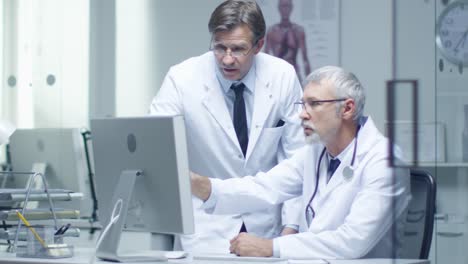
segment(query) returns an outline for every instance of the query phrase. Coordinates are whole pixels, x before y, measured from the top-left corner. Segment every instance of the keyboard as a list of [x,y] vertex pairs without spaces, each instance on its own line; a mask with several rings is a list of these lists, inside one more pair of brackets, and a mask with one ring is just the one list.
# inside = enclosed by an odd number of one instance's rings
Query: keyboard
[[242,262],[256,262],[281,263],[288,263],[287,259],[278,258],[270,257],[264,258],[266,257],[244,257],[238,256],[234,254],[196,254],[193,256],[194,260],[215,260],[227,262],[229,261]]
[[119,256],[115,259],[119,262],[159,262],[166,261],[169,259],[178,259],[186,257],[187,253],[183,251],[159,251],[149,250],[147,251],[140,251],[136,252],[119,254]]

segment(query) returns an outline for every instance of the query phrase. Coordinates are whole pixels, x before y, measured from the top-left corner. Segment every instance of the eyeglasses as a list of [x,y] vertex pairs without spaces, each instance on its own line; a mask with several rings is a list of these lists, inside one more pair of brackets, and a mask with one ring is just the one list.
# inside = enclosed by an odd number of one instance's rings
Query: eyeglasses
[[243,46],[239,46],[227,47],[221,43],[213,43],[210,48],[210,50],[212,50],[216,56],[221,57],[225,57],[223,56],[229,55],[234,58],[240,58],[248,55],[252,49],[256,46],[256,42],[252,47],[248,48]]
[[340,99],[336,99],[318,100],[311,100],[295,102],[294,104],[297,105],[302,105],[302,109],[305,109],[306,111],[311,110],[323,104],[323,103],[338,102],[344,101],[348,98],[338,98]]

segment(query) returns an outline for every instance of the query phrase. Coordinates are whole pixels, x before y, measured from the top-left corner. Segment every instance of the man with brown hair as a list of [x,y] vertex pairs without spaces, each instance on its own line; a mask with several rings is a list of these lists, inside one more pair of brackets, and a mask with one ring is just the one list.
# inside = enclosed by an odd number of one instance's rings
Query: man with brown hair
[[[271,169],[282,160],[290,156],[304,143],[300,133],[300,122],[297,117],[298,109],[293,103],[301,98],[302,90],[293,67],[282,60],[260,52],[263,46],[266,25],[261,10],[255,1],[241,0],[229,0],[220,4],[211,15],[208,25],[211,34],[210,51],[197,57],[193,57],[171,68],[165,78],[161,88],[151,104],[150,110],[153,115],[184,115],[187,134],[190,169],[197,173],[223,179],[253,174]],[[208,214],[199,208],[201,199],[193,198],[196,234],[180,237],[180,245],[185,250],[197,253],[208,252],[229,253],[229,240],[241,231],[270,238],[283,234],[295,232],[293,228],[298,226],[299,205],[293,204],[283,207],[284,215],[281,216],[282,205],[267,206],[256,212],[218,216]]]

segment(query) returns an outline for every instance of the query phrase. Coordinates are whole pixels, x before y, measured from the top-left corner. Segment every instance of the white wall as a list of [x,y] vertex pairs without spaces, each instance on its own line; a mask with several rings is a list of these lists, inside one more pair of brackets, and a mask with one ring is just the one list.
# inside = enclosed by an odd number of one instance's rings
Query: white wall
[[118,0],[116,11],[116,66],[116,116],[134,116],[147,114],[151,100],[157,92],[169,67],[190,57],[195,56],[207,51],[209,47],[210,38],[207,25],[211,13],[221,0],[206,0],[190,1],[182,0],[160,1],[144,0],[140,1],[124,0]]
[[124,116],[141,115],[145,114],[151,95],[149,88],[155,86],[154,75],[156,64],[154,60],[154,48],[156,44],[153,37],[156,27],[152,24],[151,17],[153,14],[152,3],[157,1],[146,0],[142,1],[120,0],[116,2],[116,116]]
[[5,85],[0,86],[2,89],[2,95],[0,99],[2,103],[2,117],[18,125],[17,109],[14,103],[17,101],[18,85],[18,54],[17,50],[19,34],[18,32],[19,24],[17,16],[19,1],[7,0],[2,1],[3,9],[3,20],[2,35],[3,39],[2,46],[2,50],[3,54],[2,59],[2,80],[4,80],[3,85],[12,75],[16,80],[16,86],[12,87]]
[[[420,122],[435,121],[435,75],[436,71],[435,64],[435,29],[434,25],[435,21],[435,9],[434,0],[426,1],[412,1],[398,0],[396,10],[397,14],[396,25],[396,46],[397,50],[396,57],[396,76],[400,79],[417,79],[419,82],[419,112]],[[408,107],[403,104],[399,104],[398,107]]]
[[59,1],[64,3],[63,14],[63,38],[62,47],[61,62],[62,91],[61,95],[63,116],[61,122],[61,127],[74,127],[87,126],[88,122],[88,95],[89,91],[88,86],[89,74],[88,70],[89,62],[89,1],[78,0],[76,1]]
[[[118,0],[117,5],[117,77],[116,114],[120,116],[143,115],[147,113],[149,104],[152,98],[156,94],[169,67],[185,59],[202,53],[208,50],[210,38],[207,27],[210,14],[221,1],[206,0],[192,1],[179,0],[165,1],[144,1]],[[347,69],[355,72],[367,89],[368,96],[366,111],[372,115],[378,126],[382,129],[386,115],[385,81],[391,79],[391,1],[358,0],[354,1],[342,1],[342,17],[341,21],[342,41],[342,65]],[[185,16],[180,7],[191,14]]]
[[[16,1],[3,1],[5,9],[6,19],[2,25],[5,31],[4,45],[3,70],[2,75],[4,79],[14,75],[17,84],[13,87],[2,85],[2,114],[20,128],[37,127],[79,127],[87,124],[88,64],[88,2],[79,0],[73,1],[49,0],[35,1],[20,0]],[[55,77],[55,83],[48,85],[46,79],[50,75]]]
[[391,1],[359,0],[341,1],[342,7],[341,31],[342,65],[345,69],[355,73],[362,83],[365,88],[367,93],[365,113],[371,116],[380,130],[383,131],[386,114],[386,103],[385,82],[391,78],[392,60],[392,26]]
[[[81,127],[87,125],[88,93],[88,46],[89,8],[86,1],[74,1],[44,0],[33,6],[34,39],[32,40],[33,78],[34,112],[34,127]],[[55,83],[51,85],[46,82],[47,76],[55,76]]]
[[90,0],[90,5],[89,48],[89,118],[115,116],[115,93],[116,71],[116,39],[115,35],[116,27],[115,9],[116,4],[114,0]]

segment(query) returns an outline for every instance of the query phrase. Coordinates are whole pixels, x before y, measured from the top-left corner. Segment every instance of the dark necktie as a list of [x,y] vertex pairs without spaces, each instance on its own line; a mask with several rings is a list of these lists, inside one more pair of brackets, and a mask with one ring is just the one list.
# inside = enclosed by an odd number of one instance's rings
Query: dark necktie
[[240,83],[232,84],[230,89],[233,89],[235,93],[235,98],[233,110],[233,122],[237,137],[243,153],[245,158],[248,142],[248,132],[246,116],[246,111],[245,104],[243,96],[243,93],[245,86],[241,81]]
[[338,168],[340,164],[340,160],[336,158],[330,160],[327,173],[328,173],[328,179],[329,181],[336,170]]

